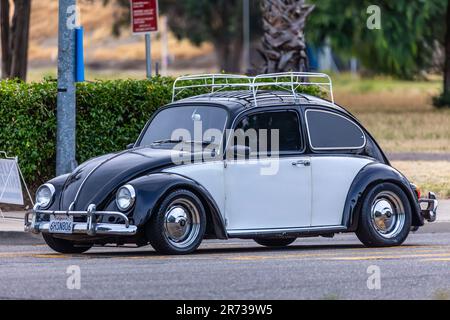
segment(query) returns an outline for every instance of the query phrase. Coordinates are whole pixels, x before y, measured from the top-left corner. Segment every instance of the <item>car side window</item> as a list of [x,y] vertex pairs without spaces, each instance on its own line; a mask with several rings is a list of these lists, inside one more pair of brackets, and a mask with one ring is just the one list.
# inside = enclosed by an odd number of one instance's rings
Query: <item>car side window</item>
[[360,127],[356,123],[349,119],[336,113],[326,111],[310,109],[306,111],[306,119],[309,138],[312,149],[317,150],[355,150],[363,148],[366,144],[366,138],[364,133]]
[[244,145],[251,148],[251,155],[265,156],[266,155],[298,152],[303,149],[303,145],[300,132],[300,122],[298,113],[294,111],[279,111],[275,112],[262,112],[248,115],[243,118],[238,124],[235,131],[234,141],[233,145]]

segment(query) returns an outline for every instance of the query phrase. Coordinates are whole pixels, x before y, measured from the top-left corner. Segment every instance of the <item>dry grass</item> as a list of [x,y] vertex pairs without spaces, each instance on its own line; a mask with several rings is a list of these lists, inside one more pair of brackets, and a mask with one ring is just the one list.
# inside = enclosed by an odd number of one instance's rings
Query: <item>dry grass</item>
[[375,137],[386,152],[450,152],[450,110],[436,110],[431,103],[432,96],[438,93],[441,85],[441,81],[424,81],[418,82],[396,81],[386,78],[367,80],[357,80],[349,81],[345,75],[342,80],[338,81],[335,89],[337,102],[348,108],[367,128]]
[[380,144],[384,151],[389,152],[450,152],[450,110],[443,111],[392,113],[385,112],[371,113],[355,113],[358,118],[374,136]]
[[[125,29],[120,37],[116,38],[112,36],[112,25],[114,18],[122,9],[111,3],[104,7],[101,0],[92,1],[77,1],[80,9],[81,22],[85,30],[86,61],[104,61],[145,60],[145,49],[143,37],[132,35],[129,30]],[[30,54],[30,61],[55,62],[57,57],[57,35],[58,13],[58,0],[32,1],[31,27],[30,32]],[[205,44],[200,47],[196,47],[186,40],[180,41],[171,34],[169,34],[168,46],[170,55],[175,59],[191,58],[210,53],[214,50],[211,44]],[[160,59],[162,49],[158,34],[153,34],[152,58]]]
[[[145,56],[144,38],[136,35],[137,38],[142,40],[135,43],[123,44],[115,45],[113,49],[109,47],[100,47],[92,51],[89,56],[89,59],[100,61],[108,61],[113,60],[117,61],[138,60],[142,60]],[[189,41],[185,40],[179,41],[172,36],[169,41],[169,48],[170,54],[178,59],[187,59],[209,53],[213,51],[212,44],[206,43],[199,47],[193,46]],[[162,53],[162,49],[161,42],[155,37],[153,37],[154,44],[152,47],[152,58],[157,60],[161,59]]]
[[392,165],[405,175],[410,181],[418,186],[423,193],[430,191],[436,192],[440,198],[450,198],[450,162],[442,161],[393,161]]
[[441,289],[434,292],[432,299],[435,300],[450,300],[450,291]]

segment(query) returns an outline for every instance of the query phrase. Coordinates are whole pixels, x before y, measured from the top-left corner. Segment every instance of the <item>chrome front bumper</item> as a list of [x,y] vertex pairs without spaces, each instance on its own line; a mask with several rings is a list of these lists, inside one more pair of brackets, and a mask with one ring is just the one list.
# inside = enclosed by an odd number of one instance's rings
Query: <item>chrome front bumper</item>
[[435,221],[437,217],[437,213],[438,201],[435,194],[431,192],[428,194],[428,198],[421,198],[419,199],[419,203],[421,210],[421,214],[424,218],[426,220],[429,222],[433,222]]
[[[59,211],[41,210],[36,206],[31,212],[27,212],[25,216],[25,231],[37,234],[40,233],[50,233],[50,222],[46,221],[42,221],[42,216],[45,215],[65,216],[82,217],[87,217],[87,222],[73,222],[73,234],[82,234],[91,236],[102,235],[131,236],[137,234],[137,227],[130,224],[128,217],[122,213],[110,211],[96,211],[95,205],[90,205],[87,211]],[[97,218],[98,216],[114,217],[122,219],[124,222],[123,224],[97,223]],[[30,221],[30,214],[32,218]]]

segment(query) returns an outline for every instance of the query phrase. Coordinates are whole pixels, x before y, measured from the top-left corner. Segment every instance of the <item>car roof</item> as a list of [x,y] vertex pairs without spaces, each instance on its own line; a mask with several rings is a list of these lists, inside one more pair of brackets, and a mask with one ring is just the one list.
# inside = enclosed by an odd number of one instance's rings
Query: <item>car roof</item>
[[194,103],[212,103],[220,105],[229,110],[230,113],[239,113],[244,110],[247,109],[259,107],[274,107],[298,105],[309,106],[320,106],[328,108],[335,111],[339,111],[351,116],[349,112],[342,107],[324,99],[315,96],[304,94],[297,94],[294,96],[289,92],[283,91],[262,90],[258,91],[255,98],[252,91],[248,90],[237,90],[235,91],[220,91],[194,96],[173,102],[168,106],[175,106]]

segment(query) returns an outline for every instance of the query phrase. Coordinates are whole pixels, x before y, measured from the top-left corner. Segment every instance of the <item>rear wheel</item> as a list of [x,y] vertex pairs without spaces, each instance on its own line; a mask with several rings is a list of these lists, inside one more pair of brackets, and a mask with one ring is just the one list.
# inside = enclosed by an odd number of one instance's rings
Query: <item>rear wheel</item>
[[164,254],[187,254],[196,250],[201,243],[205,233],[206,225],[206,217],[205,210],[201,201],[195,194],[187,190],[178,190],[169,194],[164,200],[160,206],[158,211],[153,214],[146,227],[146,234],[149,241],[153,248],[158,252]]
[[45,234],[44,232],[43,237],[48,246],[55,251],[59,253],[66,254],[80,254],[85,252],[92,248],[93,245],[89,245],[83,244],[84,245],[79,245],[69,240],[62,239],[56,238],[50,234]]
[[401,245],[406,239],[411,228],[411,207],[408,199],[404,191],[399,187],[391,183],[382,183],[372,188],[365,196],[361,209],[358,228],[356,234],[362,243],[370,247],[395,246]]
[[258,239],[254,239],[255,242],[263,246],[272,247],[284,247],[289,245],[293,243],[296,239],[297,238],[262,238]]

